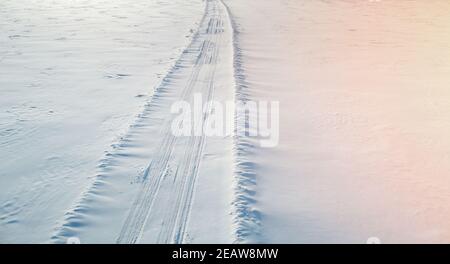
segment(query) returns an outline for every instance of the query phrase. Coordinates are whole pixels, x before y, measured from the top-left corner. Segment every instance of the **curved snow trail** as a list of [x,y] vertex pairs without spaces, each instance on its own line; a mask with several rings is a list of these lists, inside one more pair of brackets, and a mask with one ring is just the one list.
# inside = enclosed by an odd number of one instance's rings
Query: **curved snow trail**
[[[99,172],[93,186],[75,208],[66,214],[65,222],[52,239],[56,242],[63,243],[70,237],[79,237],[83,243],[140,243],[185,243],[191,240],[187,231],[199,175],[202,170],[215,172],[222,177],[228,177],[230,184],[225,181],[221,181],[219,188],[224,189],[233,182],[233,140],[230,136],[217,139],[207,139],[203,133],[201,136],[177,137],[172,134],[171,128],[172,122],[176,116],[169,112],[172,104],[181,100],[192,103],[194,94],[202,94],[203,103],[212,100],[222,102],[234,99],[233,56],[232,26],[225,5],[219,0],[207,0],[205,12],[198,30],[191,43],[165,78],[135,123],[131,126],[129,131],[115,147],[99,164]],[[215,160],[204,163],[206,150]],[[231,199],[223,209],[225,215],[229,215]],[[200,119],[207,121],[210,111],[204,111]],[[226,170],[222,171],[223,163],[230,165]],[[222,197],[217,197],[218,200],[227,200]],[[216,194],[210,191],[209,196]]]

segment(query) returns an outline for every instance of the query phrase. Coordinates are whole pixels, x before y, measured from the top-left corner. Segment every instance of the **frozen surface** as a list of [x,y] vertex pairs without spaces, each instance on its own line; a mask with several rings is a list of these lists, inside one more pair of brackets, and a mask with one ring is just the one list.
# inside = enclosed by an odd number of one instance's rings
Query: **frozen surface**
[[[355,1],[237,0],[197,0],[150,1],[124,0],[96,1],[30,0],[2,0],[0,9],[0,243],[20,242],[33,243],[52,242],[63,243],[72,235],[90,243],[226,243],[230,242],[299,243],[365,243],[369,237],[377,237],[383,242],[450,242],[450,89],[450,2],[443,0]],[[220,101],[242,99],[280,101],[280,144],[273,149],[262,148],[252,139],[228,136],[174,138],[169,131],[173,116],[168,112],[172,103],[179,100],[191,101],[195,93]],[[206,111],[201,118],[210,118]]]
[[130,125],[160,81],[188,44],[204,12],[204,3],[200,0],[149,1],[113,0],[104,1],[2,0],[0,4],[0,157],[0,243],[15,242],[39,243],[48,241],[56,227],[60,226],[67,209],[75,204],[82,192],[91,184],[99,161]]
[[[229,136],[208,137],[204,135],[176,137],[171,131],[173,122],[177,115],[171,113],[170,109],[173,104],[182,100],[193,105],[195,97],[201,96],[205,104],[211,100],[222,102],[234,99],[233,58],[232,33],[230,21],[226,10],[219,0],[209,0],[206,5],[205,13],[191,43],[187,47],[127,132],[114,147],[99,163],[99,170],[94,182],[81,199],[66,215],[64,223],[53,238],[54,242],[62,243],[71,237],[77,237],[85,243],[230,243],[234,241],[232,209],[231,205],[233,190],[233,137]],[[201,114],[201,119],[207,120],[211,119],[210,110]]]
[[247,91],[253,100],[279,100],[281,113],[280,130],[280,145],[273,149],[256,149],[248,156],[256,165],[256,208],[261,214],[260,232],[254,232],[250,239],[262,242],[337,242],[365,243],[369,237],[377,237],[383,242],[450,242],[450,89],[450,1],[362,1],[226,0],[240,32],[238,36],[243,59]]

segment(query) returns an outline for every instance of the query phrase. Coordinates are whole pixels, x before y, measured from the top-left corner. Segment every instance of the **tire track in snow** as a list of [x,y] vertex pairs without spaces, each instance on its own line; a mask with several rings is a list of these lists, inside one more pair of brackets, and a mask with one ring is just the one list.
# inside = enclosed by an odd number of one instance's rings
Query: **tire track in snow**
[[[186,225],[188,218],[197,175],[205,140],[204,135],[185,138],[179,138],[172,135],[171,130],[171,122],[166,122],[165,127],[164,138],[156,154],[156,158],[150,164],[145,173],[145,182],[133,205],[117,240],[118,243],[137,243],[149,219],[157,226],[160,231],[155,242],[160,243],[182,243],[184,238]],[[194,93],[201,93],[208,101],[212,99],[214,88],[214,78],[219,50],[217,43],[220,43],[223,30],[222,16],[225,12],[218,1],[212,0],[207,2],[206,15],[200,29],[200,36],[197,40],[202,42],[198,56],[184,91],[181,99],[189,102]],[[164,208],[164,216],[150,214],[156,201],[156,206]],[[164,198],[159,199],[158,192],[163,188],[170,193]],[[202,115],[203,122],[208,118],[207,112]],[[203,27],[207,20],[206,28]]]
[[[57,242],[64,242],[67,237],[76,236],[82,239],[91,238],[96,242],[101,241],[121,243],[139,243],[142,239],[147,243],[186,243],[186,229],[188,225],[197,179],[206,142],[205,136],[175,137],[170,130],[175,116],[170,113],[170,108],[173,103],[180,100],[192,102],[194,94],[201,93],[204,102],[215,99],[216,75],[227,73],[223,68],[232,69],[232,64],[221,64],[221,50],[231,50],[232,46],[230,25],[225,7],[220,0],[207,0],[205,9],[205,13],[191,43],[180,57],[172,70],[165,77],[148,104],[128,133],[117,145],[116,151],[109,153],[99,166],[100,172],[95,183],[82,200],[73,210],[67,213],[65,223],[53,238]],[[135,169],[142,164],[142,174],[133,176]],[[208,119],[208,110],[201,117],[204,121]],[[130,177],[134,183],[138,178],[138,183],[134,184],[127,182]],[[222,90],[232,87],[222,86]],[[107,211],[105,215],[97,214]],[[92,233],[101,234],[94,237]],[[228,76],[231,81],[232,76]]]

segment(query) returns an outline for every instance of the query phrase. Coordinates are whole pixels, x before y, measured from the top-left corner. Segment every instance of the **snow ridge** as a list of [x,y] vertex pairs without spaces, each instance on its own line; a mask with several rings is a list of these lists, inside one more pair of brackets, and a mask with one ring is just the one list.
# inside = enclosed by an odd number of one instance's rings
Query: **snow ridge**
[[[235,118],[235,134],[234,139],[235,173],[234,199],[232,203],[233,209],[235,229],[235,243],[254,243],[258,242],[261,228],[261,213],[256,207],[257,202],[255,198],[256,194],[257,175],[255,169],[257,164],[248,157],[254,151],[256,144],[255,140],[249,137],[243,137],[238,135],[237,131],[244,131],[245,127],[249,127],[248,119],[243,116],[236,113]],[[249,84],[246,80],[245,71],[243,64],[242,53],[239,42],[239,26],[236,22],[229,7],[225,4],[223,0],[220,0],[225,7],[230,21],[233,32],[233,61],[235,84],[235,102],[246,102],[250,100],[250,96],[248,92]]]

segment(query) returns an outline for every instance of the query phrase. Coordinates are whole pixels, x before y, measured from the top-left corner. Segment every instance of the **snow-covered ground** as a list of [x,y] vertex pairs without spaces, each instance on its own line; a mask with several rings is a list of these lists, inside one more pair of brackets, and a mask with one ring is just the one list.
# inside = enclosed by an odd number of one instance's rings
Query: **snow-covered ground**
[[[172,122],[177,115],[171,113],[171,108],[174,103],[182,100],[193,104],[194,96],[202,96],[205,103],[209,100],[223,101],[234,100],[232,27],[226,9],[219,0],[211,0],[207,2],[205,13],[191,43],[176,62],[129,130],[99,164],[99,172],[92,187],[84,194],[83,198],[66,216],[66,221],[53,238],[55,242],[63,242],[72,237],[77,237],[85,243],[206,243],[233,243],[233,223],[231,202],[233,190],[233,140],[232,136],[218,137],[195,136],[189,137],[176,137],[172,132]],[[200,119],[209,118],[205,112]]]
[[377,237],[383,242],[450,242],[450,88],[450,2],[443,0],[430,1],[414,0],[370,1],[226,0],[240,32],[238,36],[248,92],[253,100],[280,100],[280,145],[273,149],[256,148],[249,156],[255,164],[256,184],[255,207],[261,214],[260,233],[252,239],[261,242],[338,242],[365,243],[369,237]]
[[[377,237],[383,242],[450,242],[450,110],[450,18],[450,1],[401,0],[397,1],[202,0],[73,0],[2,0],[0,9],[0,242],[63,243],[70,237],[78,237],[82,243],[218,243],[241,242],[283,243],[334,242],[365,243],[369,237]],[[170,130],[174,115],[170,113],[171,104],[180,100],[191,102],[195,93],[221,102],[232,100],[280,101],[280,142],[275,148],[262,148],[254,138],[224,136],[174,137]],[[212,116],[206,111],[200,118],[207,120]]]
[[61,223],[65,214],[78,200],[80,196],[93,180],[98,163],[125,132],[147,101],[155,88],[189,43],[204,12],[204,3],[200,0],[149,1],[123,0],[94,1],[80,0],[69,1],[61,0],[1,0],[0,5],[0,157],[0,242],[47,242]]

